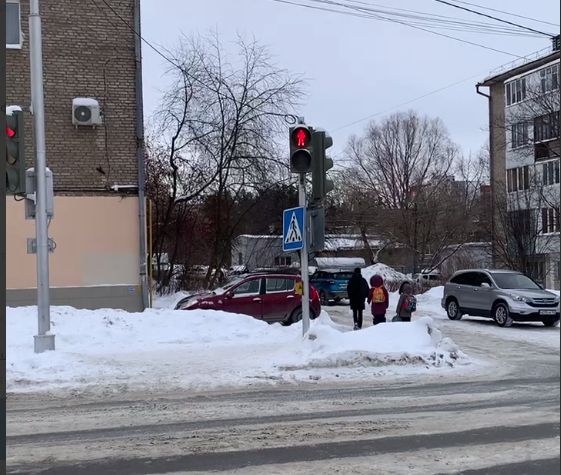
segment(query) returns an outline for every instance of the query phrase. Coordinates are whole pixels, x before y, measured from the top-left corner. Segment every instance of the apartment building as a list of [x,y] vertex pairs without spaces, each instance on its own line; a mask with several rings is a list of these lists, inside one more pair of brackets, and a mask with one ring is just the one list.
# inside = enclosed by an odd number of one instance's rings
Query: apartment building
[[[541,52],[532,57],[500,69],[477,85],[478,93],[487,97],[489,103],[490,159],[493,229],[493,252],[495,265],[508,265],[508,261],[516,252],[527,260],[527,270],[547,287],[559,289],[560,271],[559,211],[560,191],[560,65],[559,36],[553,40],[552,48]],[[484,93],[482,87],[489,88]],[[502,235],[505,239],[501,247]]]
[[[44,78],[47,165],[54,175],[54,216],[50,222],[49,233],[56,247],[50,258],[51,304],[91,309],[109,307],[141,312],[147,305],[144,187],[141,60],[140,41],[140,0],[112,0],[109,4],[99,1],[58,0],[54,2],[41,2]],[[32,305],[36,303],[36,258],[27,251],[27,238],[35,237],[35,222],[25,219],[23,202],[6,195],[7,250],[6,269],[6,297],[8,306]],[[31,98],[28,18],[29,0],[6,0],[6,104],[29,108]],[[33,135],[31,114],[25,113],[27,167],[33,167]]]

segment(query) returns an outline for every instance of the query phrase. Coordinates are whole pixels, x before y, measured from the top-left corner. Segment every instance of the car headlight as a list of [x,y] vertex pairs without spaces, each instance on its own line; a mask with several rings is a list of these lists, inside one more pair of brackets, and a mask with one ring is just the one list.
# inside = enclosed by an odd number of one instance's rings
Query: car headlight
[[510,296],[513,300],[521,302],[527,302],[530,300],[527,298],[519,295],[513,294],[510,295]]
[[560,298],[561,297],[557,296],[554,301],[557,305],[558,304],[560,303]]
[[181,308],[182,310],[186,310],[196,305],[200,300],[201,299],[194,298],[189,300],[184,304],[183,304]]

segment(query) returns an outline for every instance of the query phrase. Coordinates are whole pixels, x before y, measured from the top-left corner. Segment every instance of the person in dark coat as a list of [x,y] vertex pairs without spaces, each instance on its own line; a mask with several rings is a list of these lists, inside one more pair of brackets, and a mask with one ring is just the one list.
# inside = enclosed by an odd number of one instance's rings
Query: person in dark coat
[[379,275],[373,275],[370,280],[371,287],[369,293],[367,301],[371,304],[371,308],[373,319],[373,324],[375,325],[386,322],[386,313],[389,306],[389,294],[384,284],[383,278]]
[[350,302],[350,307],[353,313],[354,330],[358,330],[362,328],[363,320],[363,312],[365,308],[365,302],[368,296],[369,291],[369,287],[367,282],[361,274],[360,268],[356,268],[352,276],[347,285],[347,291]]

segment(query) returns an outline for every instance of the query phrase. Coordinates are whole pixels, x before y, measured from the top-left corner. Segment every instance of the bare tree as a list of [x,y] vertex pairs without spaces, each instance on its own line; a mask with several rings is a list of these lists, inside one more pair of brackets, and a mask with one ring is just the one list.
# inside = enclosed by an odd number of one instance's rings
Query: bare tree
[[505,267],[527,273],[531,277],[538,281],[542,281],[551,270],[546,264],[546,256],[553,254],[559,255],[559,195],[557,195],[557,208],[552,208],[545,198],[550,195],[548,191],[541,183],[539,179],[531,181],[531,185],[527,189],[514,192],[505,191],[494,198],[498,200],[495,209],[495,223],[493,236],[495,259]]
[[450,140],[447,130],[439,119],[419,116],[415,111],[392,115],[378,123],[370,124],[363,138],[351,137],[348,148],[348,164],[345,173],[346,187],[354,193],[355,203],[353,218],[359,225],[361,234],[374,233],[411,251],[413,258],[412,266],[415,273],[420,266],[435,267],[439,249],[452,243],[463,244],[471,234],[471,216],[478,200],[478,188],[483,178],[485,166],[479,156],[461,161],[458,147]]
[[294,111],[302,97],[304,84],[301,78],[290,74],[274,65],[267,48],[254,41],[247,42],[238,36],[236,44],[238,54],[227,56],[217,35],[182,37],[172,56],[174,65],[167,72],[173,83],[163,100],[158,116],[162,127],[169,132],[167,147],[170,170],[171,192],[164,222],[168,225],[178,201],[187,202],[204,198],[205,219],[212,224],[213,230],[208,243],[210,247],[208,269],[204,282],[205,287],[214,285],[219,277],[217,271],[230,261],[232,241],[243,220],[236,206],[243,193],[273,185],[285,177],[286,164],[280,159],[281,153],[280,139],[286,131],[286,115]]

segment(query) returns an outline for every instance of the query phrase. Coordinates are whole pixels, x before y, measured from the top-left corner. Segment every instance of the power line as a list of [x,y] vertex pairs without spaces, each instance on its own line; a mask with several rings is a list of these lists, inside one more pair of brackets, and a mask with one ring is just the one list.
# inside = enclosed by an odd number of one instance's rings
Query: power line
[[486,10],[507,15],[514,17],[532,21],[537,23],[541,23],[546,24],[551,26],[560,27],[560,25],[558,24],[539,19],[527,16],[517,14],[510,12],[481,5],[459,0],[454,0],[455,4],[456,3],[462,4]]
[[462,6],[454,4],[444,0],[433,0],[433,1],[458,9],[484,17],[513,26],[532,32],[546,36],[551,37],[556,36],[549,33],[547,33],[522,25],[503,19]]
[[[394,19],[387,18],[373,13],[368,15],[368,18],[373,19],[389,21],[422,31],[457,41],[484,49],[496,52],[520,59],[521,57],[518,55],[467,40],[456,37],[443,33],[430,30],[426,28],[410,24],[406,22]],[[316,6],[298,3],[287,0],[270,0],[275,2],[280,3],[317,10],[324,10],[336,13],[343,13],[331,10],[330,10]],[[317,3],[332,4],[337,4],[337,2],[331,2],[324,0],[309,0]],[[343,7],[361,11],[360,7],[354,7],[338,3],[338,5]]]
[[[479,33],[520,35],[520,28],[504,27],[500,27],[493,23],[467,21],[454,17],[450,17],[437,14],[430,14],[423,12],[407,9],[383,6],[364,1],[354,0],[346,0],[345,7],[354,7],[348,3],[361,5],[360,9],[363,10],[406,18],[424,22],[425,25],[446,24],[456,27],[451,29],[456,29],[459,31],[471,31]],[[404,13],[393,13],[393,11],[398,12],[406,12]],[[535,34],[530,35],[535,37]],[[445,27],[438,27],[444,29]],[[333,1],[328,3],[334,3]]]
[[473,79],[482,75],[478,74],[470,77],[442,87],[420,96],[410,100],[375,113],[361,119],[352,122],[337,128],[332,131],[335,132],[352,126],[365,121],[384,114],[391,111],[405,106],[420,100],[431,96],[441,92],[445,90],[449,89]]

